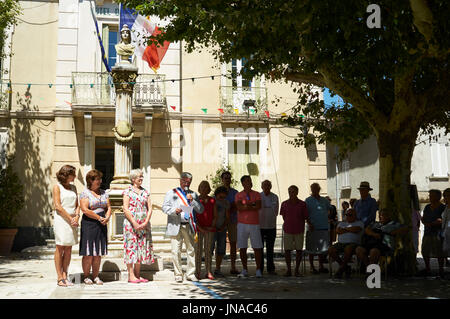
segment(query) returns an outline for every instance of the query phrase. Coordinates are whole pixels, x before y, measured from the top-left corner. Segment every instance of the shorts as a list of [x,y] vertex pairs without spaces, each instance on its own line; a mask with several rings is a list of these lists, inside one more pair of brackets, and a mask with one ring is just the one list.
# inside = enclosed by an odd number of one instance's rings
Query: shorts
[[303,250],[304,234],[305,233],[294,234],[290,234],[284,233],[284,239],[283,241],[284,245],[284,249],[285,251],[290,250]]
[[352,248],[352,254],[354,253],[358,244],[352,243],[340,243],[338,242],[331,246],[331,247],[335,248],[337,253],[339,254],[343,254],[345,249],[347,246],[351,246]]
[[443,244],[442,240],[437,236],[439,235],[424,235],[422,241],[421,252],[423,257],[434,258],[441,258],[445,257],[445,255],[443,251]]
[[216,232],[214,233],[214,237],[212,245],[212,252],[216,251],[216,255],[224,256],[226,251],[226,231],[221,231],[223,232]]
[[233,223],[228,223],[227,227],[228,235],[228,241],[231,242],[237,242],[237,224]]
[[239,249],[244,248],[248,248],[248,238],[250,238],[251,245],[253,249],[262,249],[263,245],[261,236],[260,225],[258,224],[247,224],[237,223],[237,246]]

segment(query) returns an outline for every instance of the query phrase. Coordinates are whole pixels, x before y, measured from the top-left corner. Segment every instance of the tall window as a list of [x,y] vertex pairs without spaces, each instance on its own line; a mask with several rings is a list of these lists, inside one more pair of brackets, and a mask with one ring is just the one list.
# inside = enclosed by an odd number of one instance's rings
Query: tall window
[[255,189],[259,189],[260,185],[260,141],[257,139],[241,139],[228,139],[228,164],[231,168],[238,182],[243,175],[250,175]]
[[349,188],[350,186],[350,162],[348,158],[345,159],[341,161],[341,187],[344,188]]
[[240,73],[244,71],[245,71],[245,65],[247,61],[248,60],[244,58],[242,59],[238,59],[240,60],[234,59],[232,61],[232,86],[235,87],[251,87],[252,85],[252,80],[241,75]]
[[449,175],[449,169],[448,162],[447,149],[446,144],[436,143],[432,143],[431,146],[431,151],[432,173],[432,177],[448,177]]

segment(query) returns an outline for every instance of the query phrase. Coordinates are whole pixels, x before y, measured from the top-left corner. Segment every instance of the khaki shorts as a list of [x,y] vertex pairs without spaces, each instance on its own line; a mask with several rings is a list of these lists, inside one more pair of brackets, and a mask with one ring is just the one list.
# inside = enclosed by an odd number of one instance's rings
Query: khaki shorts
[[290,234],[284,233],[284,250],[303,250],[304,234],[305,233],[295,234]]
[[230,223],[229,222],[227,226],[228,236],[228,241],[231,242],[237,242],[237,224]]

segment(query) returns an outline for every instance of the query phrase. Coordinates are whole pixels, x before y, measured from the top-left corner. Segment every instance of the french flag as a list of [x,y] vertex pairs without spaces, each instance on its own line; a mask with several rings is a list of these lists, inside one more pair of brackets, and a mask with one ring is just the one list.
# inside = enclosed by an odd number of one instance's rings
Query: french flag
[[170,42],[164,40],[164,44],[161,47],[159,44],[153,43],[151,45],[147,45],[147,39],[151,36],[155,36],[161,33],[161,31],[156,24],[138,13],[136,10],[123,7],[121,3],[120,8],[120,31],[125,23],[127,24],[131,31],[132,41],[135,45],[135,55],[141,58],[148,63],[149,67],[156,73],[160,66],[162,60],[168,49]]

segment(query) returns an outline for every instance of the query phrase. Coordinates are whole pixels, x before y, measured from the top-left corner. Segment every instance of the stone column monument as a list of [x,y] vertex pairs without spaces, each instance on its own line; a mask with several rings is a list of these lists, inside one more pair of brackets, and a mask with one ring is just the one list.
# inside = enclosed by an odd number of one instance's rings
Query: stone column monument
[[122,194],[123,190],[129,187],[131,182],[129,179],[129,173],[132,168],[132,141],[134,134],[132,115],[132,100],[134,84],[138,74],[138,68],[134,67],[129,61],[134,52],[134,45],[131,44],[131,31],[125,24],[120,32],[121,36],[121,40],[116,46],[116,50],[119,56],[119,61],[112,68],[112,76],[115,88],[116,95],[115,106],[115,126],[113,130],[115,137],[114,166],[114,176],[110,186],[110,191],[109,195],[112,208],[112,217],[110,226],[108,228],[110,244],[108,248],[111,256],[122,257],[123,253],[123,244],[119,238],[113,238],[114,230],[122,228],[123,215],[122,204],[123,206]]
[[131,31],[125,23],[121,31],[121,41],[116,46],[116,50],[119,56],[119,61],[116,65],[112,67],[112,75],[115,86],[116,94],[115,126],[113,129],[115,137],[115,154],[114,176],[110,186],[111,189],[122,189],[127,188],[130,183],[128,175],[132,167],[132,139],[134,135],[134,130],[132,126],[132,99],[134,84],[138,74],[138,69],[129,63],[129,58],[133,55],[134,47],[131,43]]

